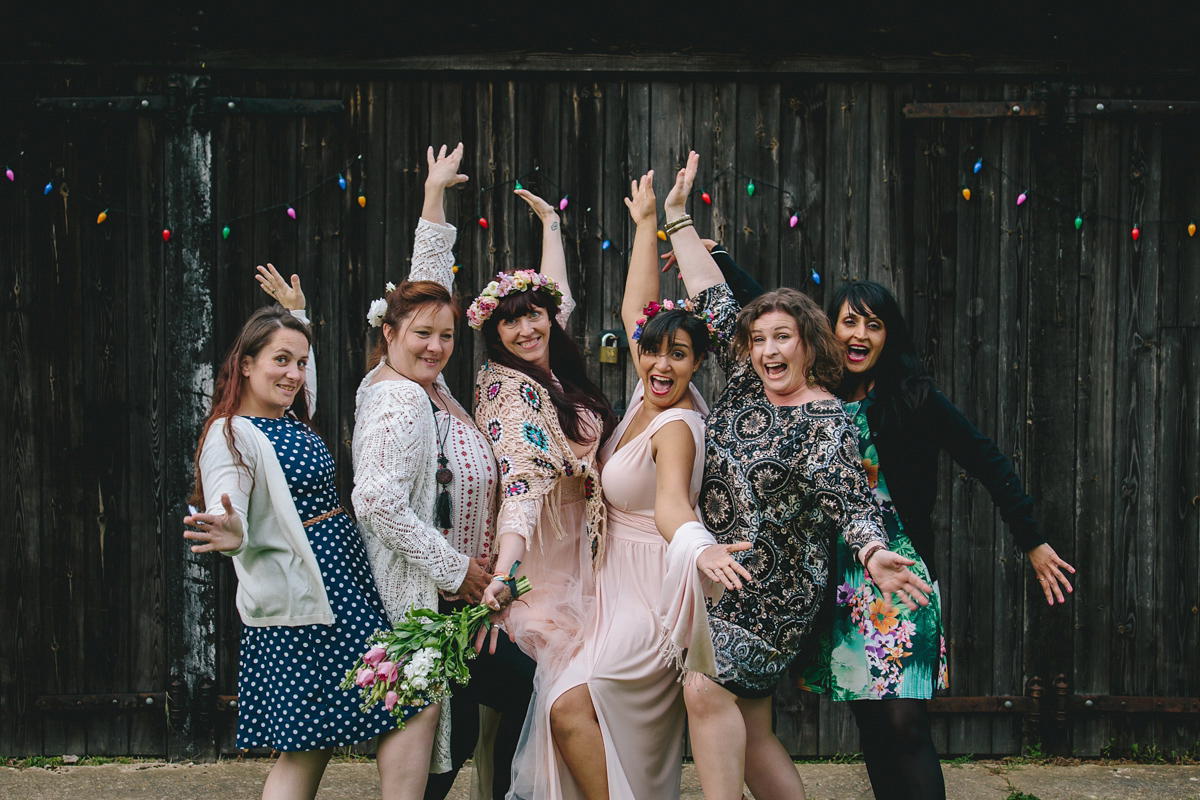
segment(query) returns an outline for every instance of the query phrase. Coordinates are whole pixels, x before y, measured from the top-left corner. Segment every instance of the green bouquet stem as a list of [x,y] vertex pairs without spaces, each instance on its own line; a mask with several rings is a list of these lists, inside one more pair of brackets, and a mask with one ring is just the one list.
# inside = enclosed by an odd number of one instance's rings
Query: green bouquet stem
[[[482,604],[466,607],[447,615],[421,608],[410,609],[391,631],[379,631],[368,638],[368,649],[347,673],[341,685],[343,689],[359,688],[364,713],[379,702],[384,702],[390,712],[403,722],[404,708],[421,707],[448,699],[451,694],[451,683],[465,685],[470,677],[467,662],[476,656],[473,642],[490,614],[497,613]],[[515,580],[517,598],[531,590],[529,579],[523,576]],[[503,608],[513,601],[507,584],[497,598]]]

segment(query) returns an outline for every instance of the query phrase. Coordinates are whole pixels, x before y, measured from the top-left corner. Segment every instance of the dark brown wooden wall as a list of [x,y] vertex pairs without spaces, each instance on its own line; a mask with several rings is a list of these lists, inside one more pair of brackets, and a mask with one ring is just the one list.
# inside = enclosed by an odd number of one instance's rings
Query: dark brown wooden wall
[[[1037,502],[1037,520],[1058,552],[1078,567],[1075,595],[1065,607],[1048,608],[983,488],[944,462],[936,523],[953,695],[1020,695],[1028,677],[1065,675],[1073,694],[1200,696],[1200,456],[1200,239],[1188,238],[1184,225],[1200,208],[1200,127],[1194,119],[1118,118],[1039,127],[1034,120],[911,121],[900,113],[905,102],[1028,98],[1030,83],[943,77],[934,82],[795,76],[670,80],[641,76],[547,76],[293,80],[213,75],[214,95],[343,99],[348,111],[334,116],[218,116],[209,135],[154,115],[12,113],[0,129],[0,159],[21,152],[15,184],[0,179],[0,392],[6,411],[0,443],[5,465],[0,507],[0,755],[69,753],[198,756],[232,748],[231,717],[219,717],[214,731],[171,731],[162,713],[69,717],[41,714],[33,704],[42,695],[165,690],[170,675],[214,676],[219,694],[235,693],[238,628],[229,563],[187,555],[180,534],[195,428],[212,364],[262,297],[252,277],[254,264],[269,262],[302,276],[317,337],[320,428],[337,459],[343,500],[349,501],[354,396],[370,341],[363,315],[386,281],[403,279],[420,206],[426,144],[466,142],[469,183],[449,199],[450,217],[460,224],[458,285],[467,301],[495,270],[534,266],[540,247],[534,220],[506,190],[477,191],[535,167],[572,197],[564,218],[573,289],[579,302],[572,329],[592,355],[591,371],[616,405],[629,394],[631,369],[595,363],[597,331],[616,326],[630,228],[622,201],[631,178],[654,166],[661,198],[690,147],[702,153],[701,179],[729,166],[757,181],[751,198],[742,176],[706,183],[714,204],[692,203],[700,234],[721,240],[763,284],[799,286],[820,300],[843,281],[870,277],[894,288],[941,388],[1012,458]],[[1052,738],[1058,750],[1086,755],[1151,746],[1183,752],[1200,740],[1197,715],[1076,717]],[[778,696],[777,730],[797,756],[854,752],[858,742],[846,709],[784,688]],[[938,746],[946,753],[1011,754],[1023,745],[1019,716],[943,715],[934,723]],[[8,84],[6,97],[164,93],[163,75],[59,74]],[[481,346],[465,327],[447,374],[459,398],[467,401]],[[347,193],[330,184],[297,201],[294,223],[279,208],[226,224],[231,219],[302,195],[359,155]],[[1180,86],[1086,86],[1084,95],[1180,98]],[[557,191],[535,177],[524,183],[557,201]],[[720,386],[711,370],[701,381],[710,398]],[[682,296],[682,284],[668,277],[663,295]],[[69,188],[42,196],[49,176]],[[990,165],[976,178],[969,165],[981,155]],[[478,208],[491,222],[486,232],[472,222]],[[1137,244],[1128,235],[1132,220],[1144,221]],[[1072,224],[1077,210],[1090,212],[1081,231]]]

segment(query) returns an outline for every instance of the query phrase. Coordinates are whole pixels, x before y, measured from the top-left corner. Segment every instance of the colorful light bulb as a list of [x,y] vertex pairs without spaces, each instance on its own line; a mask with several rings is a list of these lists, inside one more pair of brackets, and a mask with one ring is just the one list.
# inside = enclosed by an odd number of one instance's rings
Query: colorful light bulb
[[15,176],[14,171],[10,168],[6,168],[5,173],[6,177],[11,181],[15,181]]
[[1139,239],[1140,235],[1140,228],[1135,224],[1131,231],[1131,237],[1135,242]]
[[666,241],[668,237],[663,230],[659,229],[657,233],[658,238],[663,241]]
[[365,208],[366,202],[367,202],[366,198],[364,194],[360,193],[357,198],[358,203],[360,207]]
[[791,214],[789,221],[789,227],[794,228],[798,225],[799,219],[798,214]]
[[1082,226],[1084,220],[1081,215],[1077,215],[1074,221],[1075,227],[1078,231]]
[[452,268],[452,272],[453,274],[457,274],[460,270],[460,266],[458,265],[453,265]]
[[344,190],[347,189],[347,181],[345,177],[339,173],[337,181],[340,189]]
[[96,220],[96,224],[101,224],[107,219],[108,215],[108,210],[106,209],[99,213]]
[[162,237],[164,242],[168,242],[171,236],[171,232],[170,229],[164,229],[162,232]]
[[517,190],[521,190],[524,188],[520,181],[518,179],[514,184],[514,189]]
[[568,199],[569,195],[564,195],[559,202],[558,206],[560,211],[564,211],[568,206],[569,202]]
[[712,201],[711,195],[706,191],[702,191],[701,198],[703,202],[707,205],[711,205]]
[[819,273],[813,268],[810,276],[813,282],[818,285],[821,283],[821,277]]
[[1024,204],[1027,199],[1027,194],[1023,190],[1018,196],[1015,203],[1019,206]]
[[602,250],[607,250],[611,248],[612,244],[609,239],[605,238],[602,242]]
[[969,201],[971,197],[971,190],[967,187],[964,186],[961,191],[964,200]]
[[1196,223],[1192,220],[1187,227],[1189,237],[1193,237],[1196,233],[1197,227]]
[[227,225],[223,227],[222,232],[223,239],[228,239],[231,232],[231,228]]
[[289,205],[286,212],[289,217],[293,220],[297,219],[297,214],[294,208]]
[[486,230],[489,226],[488,221],[484,216],[480,216],[477,221],[479,226]]
[[44,186],[43,193],[44,195],[48,195],[53,189],[53,182],[51,181]]
[[973,173],[978,174],[982,170],[983,166],[983,162],[981,158],[974,163],[973,169]]
[[747,184],[746,188],[747,194],[752,197],[756,189],[755,185],[751,179]]

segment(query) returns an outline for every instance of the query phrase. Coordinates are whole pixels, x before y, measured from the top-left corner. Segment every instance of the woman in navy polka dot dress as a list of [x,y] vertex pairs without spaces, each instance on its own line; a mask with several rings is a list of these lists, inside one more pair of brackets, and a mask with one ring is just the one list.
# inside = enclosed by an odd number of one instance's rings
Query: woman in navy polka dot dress
[[264,785],[263,797],[314,797],[333,747],[352,745],[380,735],[378,762],[385,798],[398,797],[403,779],[397,754],[396,719],[380,706],[363,714],[357,692],[337,688],[374,631],[390,627],[373,580],[365,546],[353,521],[341,507],[334,483],[334,462],[326,446],[309,424],[315,396],[310,334],[303,311],[304,299],[296,275],[288,285],[273,266],[259,267],[259,282],[280,303],[259,309],[245,325],[220,368],[213,405],[197,454],[196,503],[203,499],[207,513],[194,512],[183,521],[197,529],[183,535],[199,542],[192,552],[218,551],[233,556],[238,579],[237,605],[244,624],[239,659],[237,747],[269,747],[281,752]]

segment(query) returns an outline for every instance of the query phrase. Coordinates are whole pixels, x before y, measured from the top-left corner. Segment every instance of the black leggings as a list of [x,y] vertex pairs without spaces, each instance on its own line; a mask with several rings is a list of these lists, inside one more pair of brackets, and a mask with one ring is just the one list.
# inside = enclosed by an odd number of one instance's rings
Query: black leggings
[[933,741],[925,701],[912,699],[854,700],[850,704],[859,730],[861,747],[876,800],[946,800],[945,786],[940,763]]

